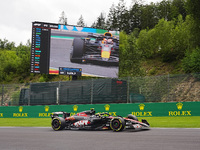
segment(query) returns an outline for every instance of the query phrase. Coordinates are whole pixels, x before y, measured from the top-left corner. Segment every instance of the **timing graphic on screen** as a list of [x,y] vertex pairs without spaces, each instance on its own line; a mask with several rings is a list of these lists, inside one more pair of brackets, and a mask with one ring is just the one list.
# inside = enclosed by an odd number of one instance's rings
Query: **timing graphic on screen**
[[59,74],[64,74],[60,72],[60,68],[75,70],[77,70],[72,68],[77,68],[81,69],[81,75],[88,76],[111,77],[113,78],[118,77],[119,55],[119,31],[109,31],[101,29],[90,28],[86,27],[81,27],[65,25],[55,24],[40,22],[33,22],[32,35],[31,63],[31,72],[34,73]]

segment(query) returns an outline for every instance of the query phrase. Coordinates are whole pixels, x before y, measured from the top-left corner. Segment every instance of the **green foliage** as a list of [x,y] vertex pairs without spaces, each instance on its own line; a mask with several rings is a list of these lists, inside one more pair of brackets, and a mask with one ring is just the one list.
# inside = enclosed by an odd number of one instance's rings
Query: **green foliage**
[[10,81],[14,76],[15,72],[16,73],[18,66],[19,68],[19,64],[20,58],[18,57],[17,56],[15,51],[2,50],[4,51],[0,51],[0,64],[1,64],[0,68],[0,72],[1,76],[0,81],[7,80],[5,81]]
[[78,26],[84,27],[85,25],[84,20],[82,15],[81,15],[77,23]]
[[141,29],[143,29],[150,28],[150,29],[154,28],[154,26],[158,23],[159,19],[157,16],[157,10],[158,12],[157,5],[153,3],[150,3],[152,4],[142,6],[141,9],[141,26],[140,24]]
[[126,22],[129,22],[130,16],[129,18],[129,13],[125,5],[125,1],[123,0],[119,0],[119,2],[117,6],[116,6],[113,4],[110,9],[108,14],[105,26],[107,27],[104,27],[110,30],[119,30],[119,31],[123,30],[127,32],[129,32],[129,24]]
[[[165,63],[169,63],[173,64],[175,62],[179,62],[184,63],[177,66],[181,67],[175,70],[184,71],[187,73],[194,72],[200,72],[199,67],[200,66],[198,61],[200,60],[199,54],[200,48],[196,49],[194,48],[200,44],[197,41],[198,38],[196,33],[194,33],[197,25],[192,17],[188,15],[183,19],[182,15],[180,15],[172,21],[168,21],[164,19],[160,19],[157,25],[152,29],[145,29],[140,31],[138,36],[136,36],[135,32],[132,32],[131,35],[127,35],[121,34],[120,39],[120,64],[120,76],[130,75],[137,75],[132,72],[140,72],[142,69],[141,62],[141,58],[147,59],[161,59]],[[148,70],[150,75],[156,74],[157,71],[155,70],[156,66],[152,70]],[[135,71],[130,68],[134,63],[137,67],[134,66]],[[133,49],[135,54],[132,53],[130,49]],[[131,38],[133,42],[131,43],[129,38]],[[134,46],[130,48],[130,44]],[[135,57],[139,57],[136,59]],[[139,61],[137,62],[134,61]]]
[[200,4],[199,0],[187,0],[186,3],[186,5],[187,13],[192,15],[195,19],[195,20],[199,21],[200,15],[200,11],[199,7],[200,9]]
[[171,34],[173,30],[174,26],[174,22],[172,21],[167,21],[163,19],[161,19],[157,25],[155,27],[155,33],[157,41],[159,45],[159,51],[158,49],[159,56],[160,54],[163,59],[163,61],[172,61],[172,60],[174,56],[173,57],[173,52],[171,38]]
[[183,58],[185,53],[186,49],[188,49],[191,45],[190,41],[192,40],[190,31],[191,29],[191,24],[193,23],[189,21],[191,21],[188,15],[185,21],[183,20],[181,15],[180,15],[177,20],[176,26],[175,27],[171,33],[171,39],[172,53],[174,58],[173,58],[174,60],[181,59]]
[[5,49],[10,50],[15,47],[15,43],[14,42],[10,42],[6,39],[2,40],[0,38],[0,49]]
[[112,30],[113,30],[117,29],[117,25],[118,27],[117,22],[118,22],[116,14],[116,9],[114,3],[110,8],[109,13],[107,17],[107,19],[106,23],[107,29]]
[[143,53],[143,55],[147,58],[152,58],[158,56],[156,55],[161,55],[164,61],[169,61],[168,59],[173,55],[171,51],[172,49],[171,38],[171,34],[174,27],[174,22],[172,21],[167,21],[163,19],[161,19],[154,29],[148,30],[142,30],[139,35],[138,41],[137,41],[139,49],[141,49]]
[[183,18],[184,20],[186,16],[185,1],[186,0],[174,0],[171,2],[170,11],[170,18],[175,19],[173,18],[177,19],[180,14],[184,17]]
[[126,7],[126,1],[122,0],[119,0],[119,1],[118,5],[112,5],[109,11],[106,22],[106,28],[110,30],[122,30],[129,34],[129,33],[133,32],[135,28],[141,29],[139,30],[150,28],[148,29],[153,29],[160,19],[164,18],[165,20],[170,21],[177,19],[179,15],[182,15],[184,20],[186,16],[185,1],[186,0],[172,0],[174,1],[168,0],[164,0],[158,3],[143,4],[142,0],[135,0],[129,8]]
[[39,82],[46,82],[46,81],[45,77],[41,76],[39,79]]
[[39,79],[39,82],[49,82],[50,81],[58,75],[52,75],[46,74],[42,74]]
[[193,25],[193,21],[191,17],[187,16],[185,22],[183,19],[181,15],[180,15],[177,20],[173,21],[167,21],[163,19],[159,20],[158,24],[153,29],[147,30],[141,30],[141,31],[137,40],[137,43],[138,47],[142,52],[144,57],[146,58],[150,58],[161,57],[164,62],[170,62],[182,59],[185,55],[185,51],[189,48],[194,46],[196,44],[193,44],[192,39],[193,41],[193,36],[191,32]]
[[50,79],[51,75],[44,74],[43,73],[39,79],[39,82],[48,82]]
[[193,43],[199,47],[200,45],[200,35],[199,37],[200,33],[200,11],[199,7],[200,9],[200,4],[199,0],[187,0],[186,5],[187,13],[192,16],[193,20],[194,19],[193,23],[193,27],[191,31],[191,33],[193,36]]
[[93,23],[92,27],[95,28],[105,29],[106,28],[105,17],[103,13],[102,12],[98,18],[97,18],[96,22]]
[[195,73],[200,72],[200,48],[197,48],[192,51],[193,52],[188,51],[186,52],[186,56],[183,60],[182,62],[183,68],[184,69],[186,73]]
[[142,55],[146,58],[154,58],[158,52],[159,48],[158,36],[157,38],[156,34],[156,30],[154,29],[147,31],[149,30],[145,30],[147,29],[141,31],[137,40],[138,50],[139,48],[141,52],[142,50]]
[[170,1],[168,0],[169,1],[165,0],[163,0],[159,3],[158,8],[158,15],[159,19],[165,18],[163,19],[167,20],[171,20],[170,15]]
[[156,74],[156,68],[154,66],[150,71],[149,69],[149,73],[151,76]]
[[142,59],[141,51],[139,51],[137,46],[136,43],[136,36],[135,38],[134,34],[128,35],[124,32],[120,32],[120,57],[119,72],[119,76],[129,76],[127,75],[134,76],[138,76],[143,74],[143,73],[140,67]]
[[28,75],[30,71],[30,52],[31,46],[30,44],[25,46],[25,45],[20,44],[16,49],[16,53],[17,55],[20,59],[20,66],[17,71],[18,74],[23,74]]
[[[20,79],[21,82],[23,82],[23,78],[24,78],[29,75],[30,61],[30,42],[27,43],[27,45],[23,45],[21,44],[17,47],[11,46],[9,46],[13,44],[7,44],[11,42],[6,41],[6,44],[4,44],[4,47],[0,48],[0,82],[8,82],[12,81],[15,77],[21,76]],[[11,48],[12,49],[9,49],[7,48]],[[2,41],[1,39],[0,41]]]

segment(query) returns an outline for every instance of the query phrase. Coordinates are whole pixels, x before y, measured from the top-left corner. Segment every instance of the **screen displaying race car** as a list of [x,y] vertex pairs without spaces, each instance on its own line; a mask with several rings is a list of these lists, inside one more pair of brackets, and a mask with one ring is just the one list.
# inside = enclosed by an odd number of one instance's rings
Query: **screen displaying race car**
[[114,65],[118,66],[119,60],[119,38],[115,36],[111,35],[113,34],[109,32],[105,32],[104,35],[93,34],[89,34],[86,38],[75,38],[73,41],[73,42],[70,55],[70,61],[75,63],[78,62],[76,63],[98,62],[99,64],[110,65]]
[[126,117],[117,116],[117,117],[112,116],[108,113],[107,112],[103,113],[95,113],[95,112],[94,108],[90,110],[84,111],[70,117],[70,113],[64,112],[53,112],[52,117],[51,115],[52,120],[51,124],[54,131],[65,129],[77,129],[96,130],[110,130],[108,129],[118,132],[116,131],[121,131],[125,129],[132,129],[136,130],[141,129],[139,130],[149,129],[150,125],[149,124],[146,120],[138,121],[137,117],[131,114],[130,114]]
[[50,50],[50,68],[49,72],[52,74],[58,73],[58,69],[59,67],[82,68],[82,76],[92,76],[107,77],[116,78],[118,77],[119,61],[119,32],[115,31],[109,31],[101,29],[88,28],[84,27],[80,28],[81,27],[72,26],[60,25],[59,30],[51,29],[51,36],[50,41],[51,39]]
[[[66,74],[62,70],[61,73],[59,68],[66,70],[75,68],[81,70],[81,76],[94,76],[103,77],[118,78],[119,62],[119,31],[110,31],[106,30],[87,27],[82,27],[71,25],[65,25],[52,23],[38,22],[32,22],[32,35],[31,58],[31,73],[60,74]],[[72,74],[76,74],[77,72],[70,71],[70,73],[66,72],[67,75]]]

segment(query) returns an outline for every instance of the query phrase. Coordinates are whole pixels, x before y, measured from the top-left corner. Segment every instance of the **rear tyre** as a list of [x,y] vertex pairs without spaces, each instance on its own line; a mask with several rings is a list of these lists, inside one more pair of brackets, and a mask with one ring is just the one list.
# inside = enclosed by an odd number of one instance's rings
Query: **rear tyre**
[[73,42],[73,46],[70,56],[70,61],[73,62],[81,62],[81,59],[83,55],[84,51],[84,45],[85,43],[83,42],[85,41],[80,38],[75,38]]
[[130,113],[127,117],[130,119],[132,119],[138,121],[138,118],[135,116],[131,114]]
[[122,131],[123,130],[125,126],[125,122],[123,118],[113,118],[110,123],[110,126],[112,130],[118,132],[118,131]]
[[52,123],[51,124],[53,129],[56,131],[64,129],[66,125],[65,119],[61,117],[57,117],[52,119]]

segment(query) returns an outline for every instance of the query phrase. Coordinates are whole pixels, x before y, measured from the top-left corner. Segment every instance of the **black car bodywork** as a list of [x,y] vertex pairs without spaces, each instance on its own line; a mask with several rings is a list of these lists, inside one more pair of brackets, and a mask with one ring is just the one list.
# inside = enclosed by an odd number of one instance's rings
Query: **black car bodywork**
[[104,64],[102,63],[109,65],[118,65],[119,63],[119,39],[118,37],[114,37],[111,33],[107,32],[103,34],[105,35],[99,35],[89,34],[88,37],[84,38],[75,38],[72,45],[70,55],[70,61],[76,63],[98,62],[100,63],[98,64]]
[[94,110],[87,110],[89,111],[84,111],[72,116],[70,116],[70,113],[62,112],[54,112],[51,117],[52,117],[52,122],[51,124],[53,129],[57,131],[57,130],[68,129],[86,129],[91,130],[102,129],[100,130],[107,129],[111,129],[114,131],[121,131],[125,129],[149,129],[150,125],[149,124],[146,120],[142,120],[142,122],[139,122],[136,116],[132,115],[131,114],[126,117],[117,116],[117,117],[112,116],[108,113],[97,113],[96,115]]

